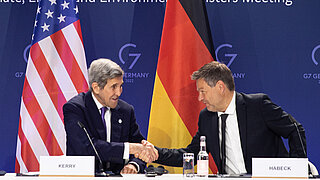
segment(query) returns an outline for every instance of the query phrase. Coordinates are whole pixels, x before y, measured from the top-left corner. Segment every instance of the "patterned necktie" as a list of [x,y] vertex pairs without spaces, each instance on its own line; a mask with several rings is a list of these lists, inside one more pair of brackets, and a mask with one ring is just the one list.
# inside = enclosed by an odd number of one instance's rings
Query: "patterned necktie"
[[225,170],[226,164],[226,148],[225,143],[226,127],[226,120],[228,116],[228,114],[222,114],[221,117],[221,131],[222,135],[221,142],[221,159],[222,157],[221,166],[221,172],[222,174],[226,174]]

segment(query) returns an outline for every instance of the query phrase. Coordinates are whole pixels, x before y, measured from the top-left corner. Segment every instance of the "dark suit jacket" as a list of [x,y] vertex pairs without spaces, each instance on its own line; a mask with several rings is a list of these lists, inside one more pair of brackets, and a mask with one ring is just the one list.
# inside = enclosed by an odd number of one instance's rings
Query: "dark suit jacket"
[[[127,103],[119,99],[117,107],[111,110],[111,143],[106,142],[106,131],[103,124],[100,113],[92,97],[91,90],[86,93],[81,93],[70,100],[63,106],[64,120],[65,128],[67,136],[67,155],[79,156],[86,155],[90,155],[94,156],[95,154],[91,145],[83,129],[81,129],[77,123],[79,121],[84,124],[105,166],[110,163],[110,168],[108,169],[115,173],[119,173],[125,164],[123,158],[124,146],[124,142],[131,142],[140,143],[144,138],[139,129],[135,116],[133,107]],[[140,172],[143,172],[145,165],[142,161],[131,156],[129,160],[137,162],[140,168]],[[96,170],[98,167],[98,160],[96,157]]]
[[[238,123],[240,134],[241,145],[246,169],[248,173],[252,173],[252,157],[306,157],[298,134],[298,130],[302,138],[304,149],[306,146],[306,141],[304,128],[289,115],[278,106],[271,102],[268,96],[264,94],[253,94],[249,95],[241,93],[236,93],[236,107]],[[221,166],[218,123],[218,116],[216,112],[210,112],[205,108],[200,112],[198,126],[198,130],[191,143],[186,148],[178,149],[174,149],[158,148],[159,156],[157,163],[173,166],[182,166],[182,157],[184,152],[193,152],[196,156],[199,151],[199,146],[200,136],[206,136],[207,152],[211,153],[219,171],[221,171]],[[288,139],[290,150],[290,152],[288,152],[283,142],[281,137]]]

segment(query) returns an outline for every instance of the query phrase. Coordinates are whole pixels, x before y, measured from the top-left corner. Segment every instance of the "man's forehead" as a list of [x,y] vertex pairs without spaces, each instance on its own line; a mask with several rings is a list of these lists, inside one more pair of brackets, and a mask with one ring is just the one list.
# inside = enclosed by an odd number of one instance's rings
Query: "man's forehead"
[[197,85],[203,85],[205,83],[204,79],[198,79],[196,82]]
[[204,89],[203,83],[200,82],[200,84],[197,80],[196,85],[196,87],[198,91]]
[[119,83],[120,80],[122,84],[123,80],[123,77],[121,76],[117,77],[111,79],[107,79],[107,84],[110,83],[108,84],[113,83],[111,84]]

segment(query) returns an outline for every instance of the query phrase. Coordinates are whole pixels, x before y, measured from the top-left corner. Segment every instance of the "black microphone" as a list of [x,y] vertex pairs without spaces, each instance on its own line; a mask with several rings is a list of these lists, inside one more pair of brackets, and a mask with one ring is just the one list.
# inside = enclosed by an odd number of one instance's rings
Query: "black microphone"
[[[298,134],[300,144],[302,148],[304,156],[306,157],[304,158],[307,158],[307,154],[305,148],[303,144],[302,138],[300,134],[300,132],[298,128],[297,124],[295,120],[291,115],[290,117],[292,118],[290,118],[295,126],[295,128]],[[309,162],[308,163],[308,171],[309,175],[312,175],[311,168]]]
[[302,147],[303,153],[306,158],[307,156],[307,152],[306,154],[305,145],[304,147],[302,139],[298,126],[297,125],[297,121],[290,115],[289,114],[289,118],[294,125],[295,127],[295,129],[297,132],[299,139],[300,146]]
[[304,145],[303,144],[302,138],[300,134],[300,132],[296,123],[294,122],[295,127],[298,134],[299,139],[300,143],[301,146],[305,157],[307,157],[307,156]]
[[104,167],[103,169],[103,164],[101,159],[92,141],[89,134],[88,133],[84,125],[79,121],[78,122],[78,126],[79,124],[80,128],[82,128],[87,136],[94,151],[99,161],[99,172],[97,172],[96,171],[95,176],[100,177],[105,177],[108,175],[105,172]]

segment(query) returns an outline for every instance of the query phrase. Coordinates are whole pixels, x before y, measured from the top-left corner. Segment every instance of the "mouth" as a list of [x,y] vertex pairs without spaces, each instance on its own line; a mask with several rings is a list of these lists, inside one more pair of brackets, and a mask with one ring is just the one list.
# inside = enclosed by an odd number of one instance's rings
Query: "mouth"
[[119,97],[112,97],[111,100],[116,101],[118,101]]

